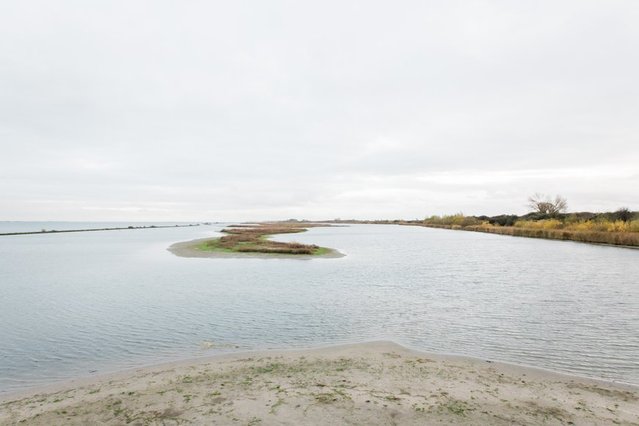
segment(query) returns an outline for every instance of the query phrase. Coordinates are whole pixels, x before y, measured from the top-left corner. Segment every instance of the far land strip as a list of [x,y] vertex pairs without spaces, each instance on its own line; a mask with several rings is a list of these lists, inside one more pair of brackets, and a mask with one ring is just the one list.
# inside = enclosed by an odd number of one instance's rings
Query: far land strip
[[11,236],[26,235],[47,234],[68,233],[85,232],[108,231],[130,230],[145,229],[171,228],[188,227],[198,226],[201,224],[176,224],[174,225],[155,225],[135,226],[117,227],[95,228],[69,229],[60,230],[52,229],[49,230],[45,229],[38,231],[28,231],[16,232],[0,233],[0,236]]
[[320,257],[327,258],[343,257],[343,254],[336,250],[311,244],[304,244],[296,242],[282,242],[270,240],[270,236],[278,234],[287,234],[305,232],[307,228],[332,225],[303,222],[271,222],[267,223],[232,225],[222,230],[226,235],[215,238],[206,238],[173,244],[167,249],[174,254],[183,257],[204,257],[219,258],[230,257],[289,258],[308,259]]
[[537,424],[552,425],[639,424],[639,387],[553,373],[543,370],[469,358],[422,353],[388,342],[374,342],[319,349],[233,354],[138,369],[97,378],[80,379],[38,391],[5,397],[0,404],[0,425],[84,425],[91,424],[112,425],[227,424],[250,425],[314,425],[321,424],[414,425],[435,424],[490,425]]

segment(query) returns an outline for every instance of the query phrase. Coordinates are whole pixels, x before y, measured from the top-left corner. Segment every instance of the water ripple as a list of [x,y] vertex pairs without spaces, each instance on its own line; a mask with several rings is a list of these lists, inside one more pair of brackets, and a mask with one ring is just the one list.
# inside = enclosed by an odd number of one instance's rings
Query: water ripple
[[304,234],[286,235],[277,238],[340,248],[350,255],[343,258],[307,261],[250,259],[186,259],[173,256],[164,249],[173,242],[199,238],[216,230],[199,228],[158,229],[143,234],[125,231],[115,234],[64,234],[2,238],[0,245],[0,392],[78,376],[223,351],[237,346],[243,349],[301,347],[387,338],[422,350],[459,354],[531,365],[553,370],[639,384],[639,251],[561,242],[419,228],[363,225],[344,228],[315,228]]

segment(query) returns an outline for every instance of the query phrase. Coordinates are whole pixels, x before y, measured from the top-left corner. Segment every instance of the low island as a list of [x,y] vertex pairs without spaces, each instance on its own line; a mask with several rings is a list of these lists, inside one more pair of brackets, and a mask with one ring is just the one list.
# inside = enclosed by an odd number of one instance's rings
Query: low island
[[227,234],[221,237],[199,239],[174,244],[167,249],[177,256],[186,257],[270,257],[306,259],[320,257],[341,257],[344,255],[337,250],[310,244],[304,244],[296,242],[282,242],[270,240],[270,236],[278,234],[304,233],[308,228],[329,225],[313,223],[285,222],[270,222],[266,223],[233,225],[226,228],[220,232]]

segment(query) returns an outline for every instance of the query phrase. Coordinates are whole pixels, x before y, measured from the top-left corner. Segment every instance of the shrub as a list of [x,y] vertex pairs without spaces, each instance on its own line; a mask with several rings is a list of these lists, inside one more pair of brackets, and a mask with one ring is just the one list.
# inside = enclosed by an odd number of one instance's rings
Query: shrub
[[428,218],[424,220],[424,223],[430,225],[436,225],[453,226],[464,227],[474,225],[478,225],[483,222],[477,218],[473,216],[466,216],[462,213],[458,213],[453,215],[446,215],[441,217],[435,215]]
[[615,221],[620,221],[627,222],[631,221],[634,215],[632,211],[630,211],[630,209],[626,207],[622,207],[613,213],[612,215]]
[[556,219],[545,219],[543,220],[534,221],[528,220],[523,220],[517,221],[514,226],[518,228],[539,229],[563,229],[563,224],[560,220]]
[[490,224],[494,225],[505,226],[514,226],[514,225],[518,219],[518,216],[514,215],[498,215],[500,216],[496,216],[484,219],[485,220],[487,220]]

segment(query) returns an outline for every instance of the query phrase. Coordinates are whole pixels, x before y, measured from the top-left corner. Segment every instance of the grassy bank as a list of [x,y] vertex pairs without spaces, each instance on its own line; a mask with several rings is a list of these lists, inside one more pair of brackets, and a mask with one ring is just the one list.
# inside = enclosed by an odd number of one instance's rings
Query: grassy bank
[[511,226],[471,225],[467,226],[451,225],[437,225],[421,224],[424,226],[437,228],[461,230],[491,233],[496,234],[522,237],[539,238],[576,241],[588,243],[605,244],[634,247],[639,247],[639,233],[617,232],[585,231],[564,230],[556,229],[531,228]]
[[238,225],[229,227],[220,231],[228,235],[222,237],[204,241],[197,246],[198,250],[209,252],[238,253],[254,253],[300,255],[321,255],[329,253],[331,249],[311,244],[305,244],[294,242],[279,242],[270,240],[269,236],[277,234],[285,234],[305,232],[310,227],[320,226],[316,224],[307,224],[301,225],[294,222],[281,222],[250,225]]
[[384,224],[418,226],[489,233],[512,236],[574,241],[587,243],[604,244],[631,247],[639,247],[639,212],[632,212],[624,209],[614,212],[594,213],[588,212],[548,214],[531,213],[521,216],[514,215],[482,216],[466,216],[460,213],[452,215],[434,216],[421,220],[333,220],[332,223],[374,224]]
[[633,214],[625,220],[617,219],[613,213],[583,213],[561,214],[552,217],[530,214],[520,217],[512,215],[502,215],[493,217],[479,216],[465,216],[461,214],[446,216],[432,216],[421,222],[412,222],[409,224],[438,228],[473,231],[523,237],[578,241],[579,242],[616,245],[634,247],[639,247],[639,218],[635,218],[638,214]]

